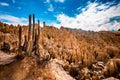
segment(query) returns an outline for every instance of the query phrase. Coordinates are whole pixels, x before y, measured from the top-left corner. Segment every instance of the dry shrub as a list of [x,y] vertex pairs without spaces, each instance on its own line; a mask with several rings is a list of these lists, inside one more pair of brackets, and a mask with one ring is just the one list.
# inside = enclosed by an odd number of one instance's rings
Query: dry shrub
[[3,42],[2,46],[1,44],[1,50],[5,52],[9,52],[10,50],[10,44],[6,42]]
[[118,47],[112,46],[106,46],[106,50],[108,55],[109,55],[110,58],[118,57],[119,58],[120,49]]
[[86,79],[90,80],[91,76],[90,75],[90,70],[89,69],[85,67],[85,68],[82,69],[79,74],[79,80],[86,80]]
[[72,63],[70,65],[68,61],[63,67],[65,71],[67,71],[70,75],[76,79],[78,79],[79,75],[79,71],[80,71],[79,65]]
[[105,76],[112,76],[117,77],[120,72],[120,59],[110,59],[106,64],[104,70],[103,71]]
[[110,59],[108,54],[105,52],[99,52],[98,55],[97,60],[100,61],[106,62],[107,61]]
[[47,50],[44,50],[42,45],[39,44],[35,53],[31,54],[37,59],[38,64],[42,64],[44,63],[47,64],[45,63],[51,59],[51,57]]
[[[82,63],[82,65],[86,67],[90,67],[95,60],[95,56],[93,55],[93,51],[92,51],[90,46],[89,45],[88,43],[86,46],[80,48],[82,49],[78,50],[81,52],[77,53],[77,56],[81,58],[77,58],[76,57],[76,61],[78,59],[78,61]],[[91,51],[90,52],[90,50],[91,50]],[[79,59],[80,59],[80,60],[79,61]]]
[[0,42],[4,41],[4,33],[2,32],[0,32]]

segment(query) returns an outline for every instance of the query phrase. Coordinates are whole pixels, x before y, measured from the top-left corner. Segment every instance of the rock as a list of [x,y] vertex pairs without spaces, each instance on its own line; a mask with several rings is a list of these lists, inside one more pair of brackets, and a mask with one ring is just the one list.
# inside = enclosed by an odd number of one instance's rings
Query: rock
[[6,54],[5,52],[0,51],[0,65],[5,65],[10,63],[16,60],[15,57],[15,55]]
[[118,79],[113,77],[109,77],[111,78],[101,79],[104,80],[120,80]]
[[61,61],[60,61],[56,59],[52,59],[48,65],[50,69],[51,74],[56,77],[54,78],[57,80],[76,80],[68,74],[67,73],[62,67],[60,64],[62,64]]

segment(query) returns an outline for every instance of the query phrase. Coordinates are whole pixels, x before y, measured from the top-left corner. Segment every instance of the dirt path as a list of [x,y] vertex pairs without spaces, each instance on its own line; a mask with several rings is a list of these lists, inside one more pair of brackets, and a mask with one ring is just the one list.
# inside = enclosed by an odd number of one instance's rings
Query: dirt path
[[53,76],[55,76],[56,80],[76,80],[68,74],[67,73],[62,67],[62,64],[61,66],[59,60],[55,59],[53,59],[50,63],[49,65],[50,71]]

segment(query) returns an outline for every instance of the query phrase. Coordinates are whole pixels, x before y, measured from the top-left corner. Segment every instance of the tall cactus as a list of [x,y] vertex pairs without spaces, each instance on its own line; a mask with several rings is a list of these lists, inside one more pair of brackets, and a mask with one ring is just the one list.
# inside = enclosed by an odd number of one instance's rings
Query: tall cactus
[[29,18],[29,24],[28,35],[28,42],[30,39],[31,34],[30,36],[31,33],[31,29],[32,25],[31,23],[33,23],[31,21],[32,17],[30,13]]
[[34,49],[35,53],[33,54],[37,55],[38,59],[40,56],[39,51],[39,47],[38,43],[39,45],[40,32],[40,21],[38,19],[38,25],[35,31],[36,31],[35,34],[35,42]]
[[29,24],[28,35],[28,39],[27,52],[30,57],[30,54],[32,50],[32,36],[31,32],[32,24],[31,25],[32,21],[31,22],[32,17],[30,13],[29,18]]
[[43,23],[43,27],[47,26],[46,25],[44,21]]
[[27,50],[28,56],[31,56],[31,54],[33,47],[33,43],[32,36],[30,36],[30,40],[28,41],[28,45]]
[[35,45],[36,46],[37,46],[39,41],[40,35],[40,21],[38,19],[38,25],[35,31],[36,31],[35,34],[35,43],[34,41]]
[[20,25],[19,30],[19,50],[21,46],[21,45],[22,33],[22,27]]
[[23,50],[26,51],[28,43],[27,42],[27,36],[25,34],[24,39]]
[[37,44],[40,38],[40,21],[38,19],[38,33],[37,42]]
[[[26,42],[27,43],[27,47],[26,50],[28,54],[28,56],[31,56],[31,52],[34,51],[36,52],[38,47],[38,43],[40,36],[40,22],[38,19],[38,26],[36,29],[35,22],[35,15],[33,14],[32,16],[30,13],[29,18],[29,24],[28,35],[28,39],[29,40],[25,40],[24,47],[26,46]],[[32,20],[33,22],[33,27],[32,24]],[[45,23],[44,21],[44,25],[45,27]],[[25,41],[29,41],[27,42]],[[26,38],[25,37],[25,39],[26,39]]]
[[33,42],[35,39],[35,15],[33,13],[33,27],[32,38]]

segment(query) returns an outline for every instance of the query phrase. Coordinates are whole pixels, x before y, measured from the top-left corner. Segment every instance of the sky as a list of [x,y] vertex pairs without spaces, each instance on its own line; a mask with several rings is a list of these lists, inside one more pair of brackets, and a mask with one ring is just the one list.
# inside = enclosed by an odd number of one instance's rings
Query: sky
[[70,28],[72,28],[94,31],[99,31],[104,30],[111,31],[115,31],[119,29],[120,29],[120,0],[0,0],[0,21],[10,24],[18,25],[16,24],[28,25],[28,15],[31,14],[35,14],[36,20],[37,22],[38,18],[41,22],[45,21],[47,25],[52,25],[58,28],[59,28],[62,26]]

